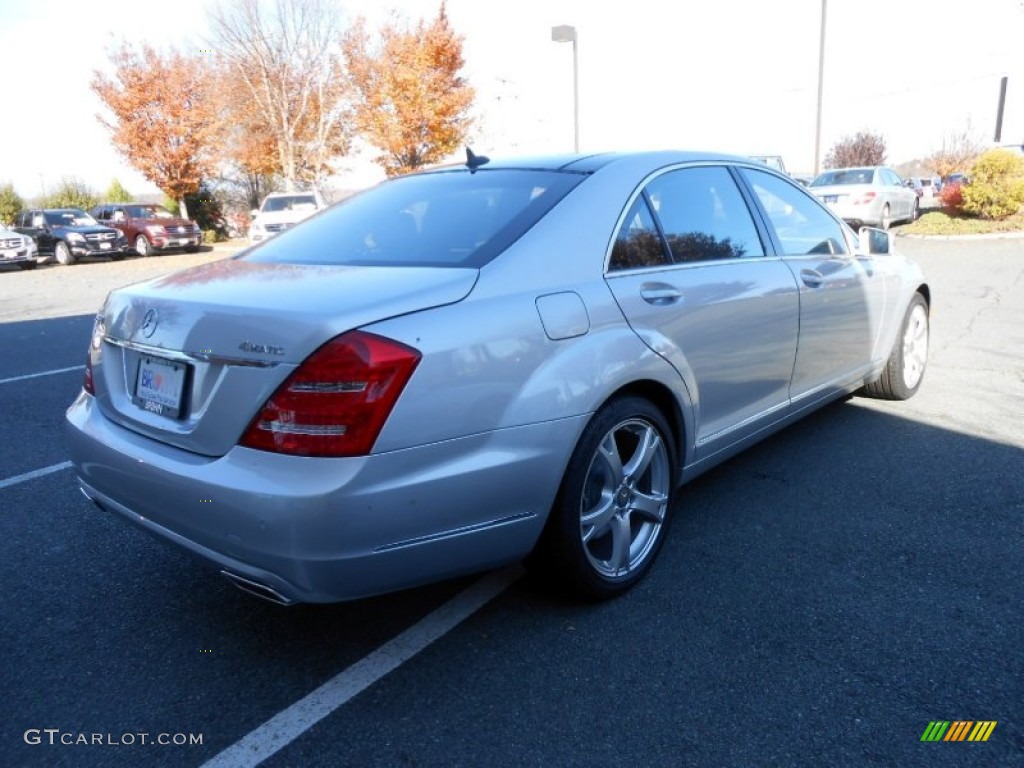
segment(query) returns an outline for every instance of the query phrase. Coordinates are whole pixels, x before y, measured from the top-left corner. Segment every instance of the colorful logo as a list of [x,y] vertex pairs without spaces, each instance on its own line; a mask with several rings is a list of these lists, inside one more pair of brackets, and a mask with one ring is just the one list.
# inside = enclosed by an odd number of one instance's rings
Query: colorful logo
[[987,741],[992,733],[998,721],[931,721],[920,738],[922,742],[953,741],[963,742],[961,741],[980,742]]

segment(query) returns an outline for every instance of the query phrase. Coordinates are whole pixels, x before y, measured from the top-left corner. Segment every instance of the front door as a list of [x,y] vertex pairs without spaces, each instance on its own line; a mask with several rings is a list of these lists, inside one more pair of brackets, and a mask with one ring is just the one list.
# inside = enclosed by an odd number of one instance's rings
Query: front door
[[843,226],[802,189],[773,175],[745,168],[744,173],[772,223],[783,259],[798,282],[800,305],[800,335],[790,392],[794,407],[802,407],[834,394],[837,389],[845,387],[869,370],[878,329],[874,318],[880,318],[885,292],[884,277],[877,274],[872,259],[856,257],[850,250]]

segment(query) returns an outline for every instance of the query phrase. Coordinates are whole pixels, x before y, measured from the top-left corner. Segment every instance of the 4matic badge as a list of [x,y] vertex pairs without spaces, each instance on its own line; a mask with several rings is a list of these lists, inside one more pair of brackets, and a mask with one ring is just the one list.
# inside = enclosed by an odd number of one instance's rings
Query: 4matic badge
[[282,346],[269,345],[260,343],[256,343],[248,341],[244,341],[239,344],[238,348],[244,352],[266,354],[278,356],[285,356],[285,350]]

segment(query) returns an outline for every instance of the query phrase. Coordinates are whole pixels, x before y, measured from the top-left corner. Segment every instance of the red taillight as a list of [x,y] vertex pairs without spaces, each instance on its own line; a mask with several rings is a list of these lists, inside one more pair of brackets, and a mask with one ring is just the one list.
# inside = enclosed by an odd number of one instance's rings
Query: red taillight
[[871,202],[876,197],[876,193],[872,191],[864,193],[853,200],[853,204],[867,204]]
[[418,351],[397,342],[360,331],[352,331],[337,337],[314,352],[273,394],[250,425],[240,442],[242,446],[286,454],[326,457],[357,456],[369,453],[394,405],[421,357]]
[[99,352],[105,333],[105,325],[102,312],[99,312],[95,318],[86,360],[83,382],[83,388],[85,392],[95,396],[93,365],[93,356]]

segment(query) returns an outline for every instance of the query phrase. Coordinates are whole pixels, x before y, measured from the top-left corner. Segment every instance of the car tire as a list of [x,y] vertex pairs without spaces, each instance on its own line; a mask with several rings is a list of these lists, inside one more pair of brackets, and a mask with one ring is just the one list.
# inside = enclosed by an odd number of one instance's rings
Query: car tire
[[145,236],[140,234],[136,237],[134,246],[136,251],[141,257],[145,257],[153,255],[154,251],[151,246],[149,241]]
[[906,400],[913,396],[919,388],[924,376],[927,360],[930,330],[929,325],[929,310],[927,302],[920,293],[915,293],[907,308],[899,336],[894,344],[885,368],[878,379],[864,386],[860,394],[878,399],[897,400]]
[[36,261],[32,260],[32,261],[19,262],[18,266],[22,270],[31,270],[36,269],[38,265]]
[[66,242],[60,241],[56,241],[54,252],[54,257],[58,264],[66,266],[73,265],[76,260]]
[[541,540],[526,564],[534,571],[542,573],[575,594],[590,598],[607,599],[627,591],[646,574],[657,555],[667,534],[676,476],[673,436],[660,410],[643,398],[628,396],[611,401],[593,415],[583,432],[570,459]]
[[887,202],[882,209],[879,225],[882,230],[889,230],[892,223],[890,206]]

